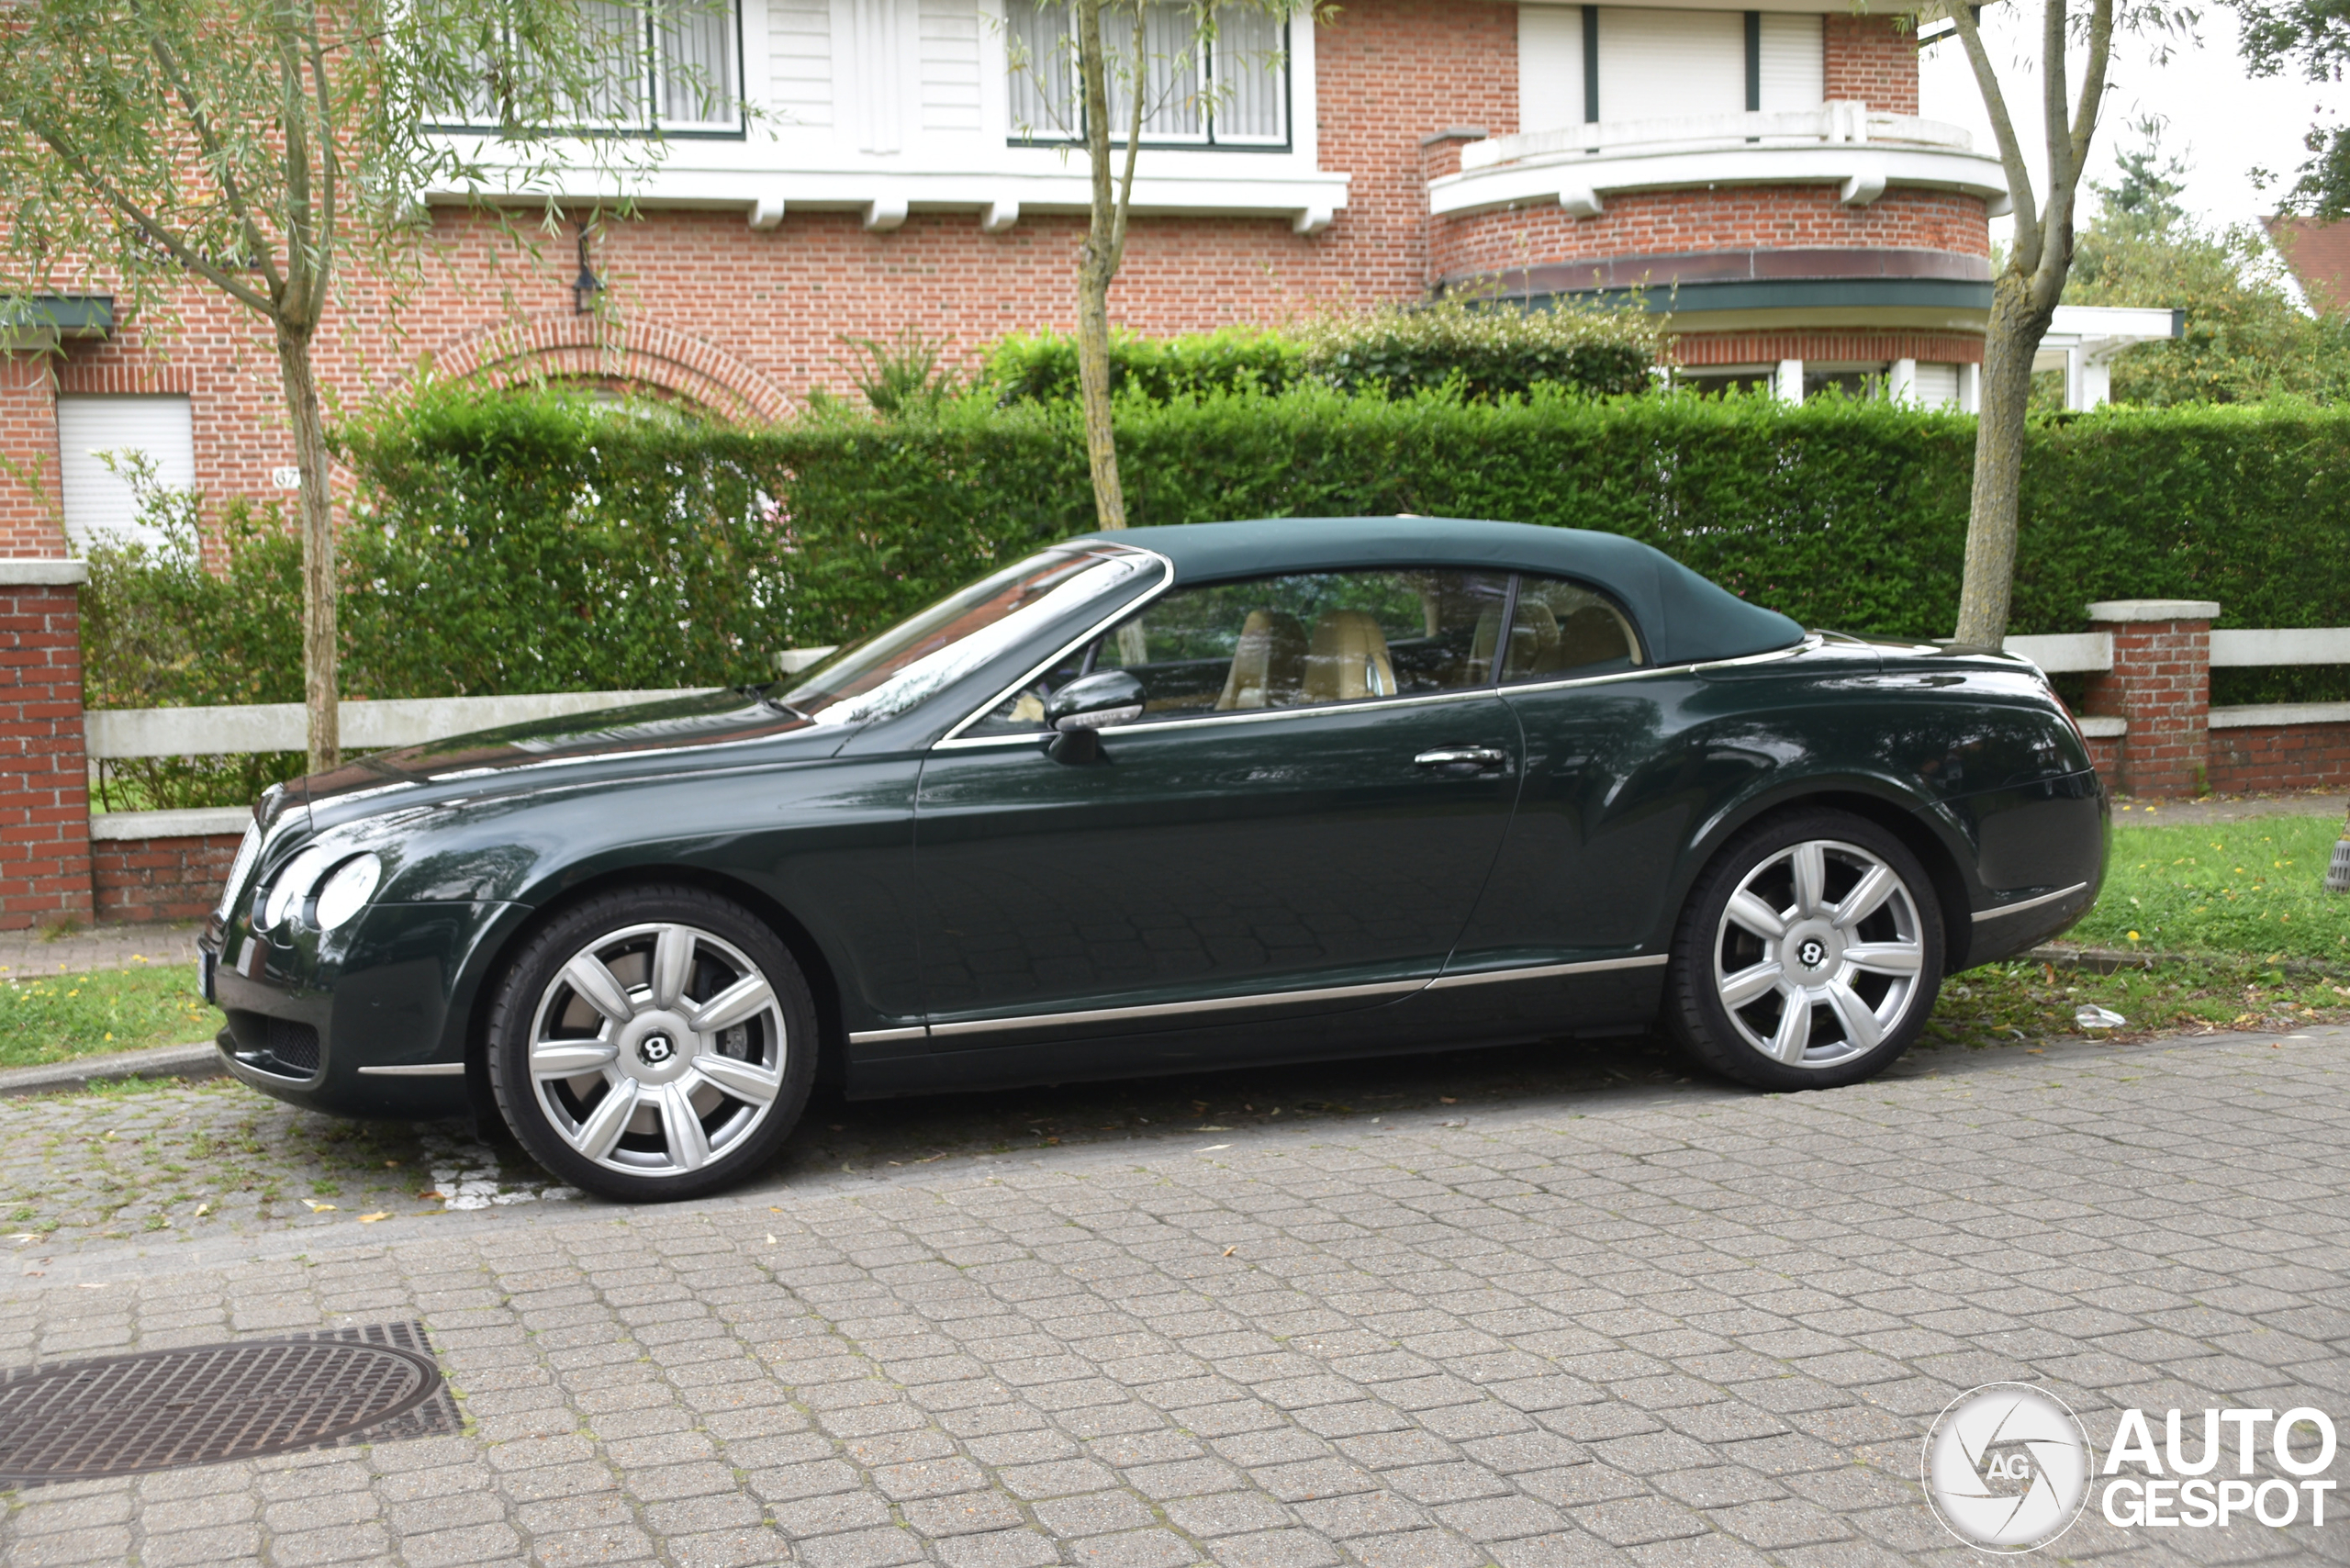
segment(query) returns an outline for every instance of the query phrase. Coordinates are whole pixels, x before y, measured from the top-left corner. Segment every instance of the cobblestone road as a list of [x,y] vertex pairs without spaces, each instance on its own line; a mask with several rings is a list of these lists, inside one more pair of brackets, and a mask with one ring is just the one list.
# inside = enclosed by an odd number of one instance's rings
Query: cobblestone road
[[[2121,1408],[2316,1406],[2350,1418],[2350,1029],[2300,1035],[1927,1053],[1856,1089],[1767,1098],[1689,1081],[1639,1047],[1572,1060],[1513,1053],[861,1108],[822,1103],[772,1179],[717,1201],[633,1211],[555,1195],[455,1129],[346,1128],[267,1105],[230,1085],[81,1095],[0,1107],[0,1169],[22,1202],[0,1292],[0,1365],[420,1318],[459,1393],[465,1433],[17,1493],[0,1529],[8,1568],[81,1562],[772,1562],[822,1568],[1561,1568],[1581,1564],[1970,1562],[1919,1501],[1919,1437],[1953,1394],[1993,1379],[2034,1381],[2073,1404],[2103,1453]],[[2049,1555],[2068,1560],[2350,1562],[2350,1524],[2122,1530],[2092,1508]],[[478,1207],[446,1214],[424,1183]]]

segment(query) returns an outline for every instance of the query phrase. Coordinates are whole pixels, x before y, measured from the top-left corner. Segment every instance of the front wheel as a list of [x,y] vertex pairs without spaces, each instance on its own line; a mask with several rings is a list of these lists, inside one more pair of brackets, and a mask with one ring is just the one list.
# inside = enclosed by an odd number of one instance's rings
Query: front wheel
[[1942,973],[1944,941],[1939,902],[1920,864],[1896,837],[1870,822],[1843,812],[1814,812],[1760,823],[1728,846],[1694,888],[1675,939],[1664,1022],[1677,1041],[1700,1063],[1736,1081],[1772,1090],[1830,1087],[1860,1081],[1883,1070],[1914,1043],[1931,1012]]
[[694,1197],[744,1178],[770,1160],[799,1118],[812,1080],[817,1037],[810,990],[788,950],[764,924],[738,906],[696,888],[657,887],[599,894],[563,913],[532,940],[507,972],[491,1007],[487,1065],[501,1113],[519,1141],[547,1170],[581,1189],[625,1202]]

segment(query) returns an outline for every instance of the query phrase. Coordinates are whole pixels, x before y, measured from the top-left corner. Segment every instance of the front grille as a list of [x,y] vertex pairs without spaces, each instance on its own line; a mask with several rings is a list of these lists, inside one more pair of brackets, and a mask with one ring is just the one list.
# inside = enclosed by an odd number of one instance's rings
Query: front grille
[[319,1070],[320,1058],[319,1034],[314,1026],[271,1016],[267,1021],[266,1050],[269,1056],[287,1072],[303,1077],[314,1075]]

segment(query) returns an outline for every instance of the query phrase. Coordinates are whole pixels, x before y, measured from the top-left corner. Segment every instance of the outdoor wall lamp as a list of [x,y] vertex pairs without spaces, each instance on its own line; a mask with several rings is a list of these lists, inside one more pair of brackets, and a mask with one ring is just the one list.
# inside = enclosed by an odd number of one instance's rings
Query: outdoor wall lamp
[[589,252],[590,230],[584,220],[579,227],[577,241],[579,269],[572,287],[575,297],[575,314],[586,315],[593,311],[597,297],[606,286],[595,274],[592,268]]

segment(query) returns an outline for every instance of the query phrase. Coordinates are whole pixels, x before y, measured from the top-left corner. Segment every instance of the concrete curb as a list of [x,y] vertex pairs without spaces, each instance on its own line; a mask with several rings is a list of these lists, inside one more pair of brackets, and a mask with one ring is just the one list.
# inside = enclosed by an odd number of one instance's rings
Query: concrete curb
[[133,1078],[212,1078],[225,1073],[218,1047],[208,1042],[89,1056],[61,1062],[0,1071],[0,1098],[77,1090],[94,1083],[120,1081]]

